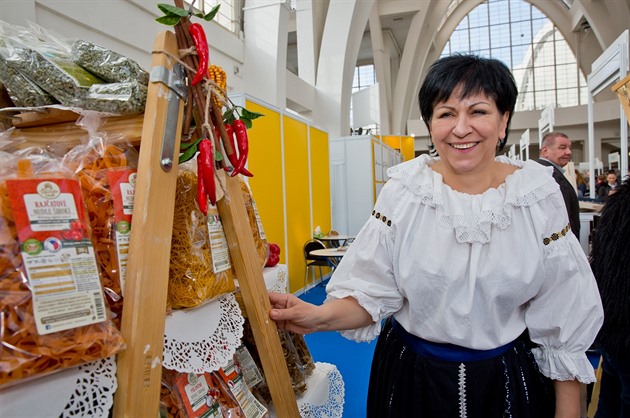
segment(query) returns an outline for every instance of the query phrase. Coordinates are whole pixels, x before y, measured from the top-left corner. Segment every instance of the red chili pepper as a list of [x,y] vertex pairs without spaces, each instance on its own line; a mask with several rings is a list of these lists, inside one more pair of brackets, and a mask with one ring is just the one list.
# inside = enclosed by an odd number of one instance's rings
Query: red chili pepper
[[201,178],[204,183],[205,192],[212,205],[216,205],[216,190],[214,176],[214,161],[212,149],[212,142],[206,138],[202,140],[199,144],[198,170],[201,174]]
[[202,162],[199,154],[197,157],[198,170],[197,189],[197,199],[199,207],[203,214],[207,216],[207,197],[204,185],[204,182],[202,178],[202,173],[201,166]]
[[225,128],[229,139],[233,149],[233,151],[231,154],[227,154],[228,159],[233,167],[234,169],[230,176],[238,174],[235,169],[238,164],[238,157],[236,152],[237,148],[236,141],[234,136],[234,132],[231,124],[225,124]]
[[[248,140],[247,129],[244,122],[238,119],[233,122],[232,126],[234,130],[235,135],[238,147],[239,155],[239,159],[235,168],[235,172],[247,175],[243,170],[247,161],[248,155]],[[252,174],[250,173],[246,170],[247,174]]]
[[252,177],[255,176],[244,167],[242,167],[240,173],[241,174],[247,177]]
[[189,33],[192,38],[196,48],[198,57],[198,67],[194,78],[190,84],[193,86],[200,82],[207,74],[209,59],[209,50],[205,33],[202,26],[198,23],[192,23],[189,27]]

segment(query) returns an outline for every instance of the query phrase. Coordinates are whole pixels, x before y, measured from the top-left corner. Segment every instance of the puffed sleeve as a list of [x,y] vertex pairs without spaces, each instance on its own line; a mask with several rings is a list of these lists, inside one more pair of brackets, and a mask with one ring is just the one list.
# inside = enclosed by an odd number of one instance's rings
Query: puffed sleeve
[[543,284],[535,298],[531,301],[526,313],[526,321],[531,340],[539,346],[532,350],[541,372],[551,379],[564,381],[576,379],[583,383],[590,383],[596,380],[593,367],[586,356],[586,351],[592,344],[603,322],[603,309],[597,285],[586,256],[577,239],[570,229],[567,213],[559,190],[532,208],[532,215],[534,219],[540,218],[539,232],[541,241],[545,279]]
[[380,334],[381,327],[381,320],[395,312],[401,308],[403,300],[395,281],[392,262],[394,246],[394,235],[396,211],[396,205],[401,202],[400,194],[398,200],[392,197],[401,192],[400,183],[390,180],[381,191],[371,215],[349,247],[346,253],[335,270],[327,287],[327,296],[326,301],[348,297],[353,297],[372,317],[374,323],[366,327],[340,332],[344,337],[357,341],[370,341]]

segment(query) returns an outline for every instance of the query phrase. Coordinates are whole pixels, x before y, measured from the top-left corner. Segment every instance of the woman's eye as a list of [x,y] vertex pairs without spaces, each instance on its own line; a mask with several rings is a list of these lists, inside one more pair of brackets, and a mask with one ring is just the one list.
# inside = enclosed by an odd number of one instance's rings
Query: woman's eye
[[488,113],[484,110],[480,109],[475,109],[474,111],[473,109],[473,114],[484,115]]

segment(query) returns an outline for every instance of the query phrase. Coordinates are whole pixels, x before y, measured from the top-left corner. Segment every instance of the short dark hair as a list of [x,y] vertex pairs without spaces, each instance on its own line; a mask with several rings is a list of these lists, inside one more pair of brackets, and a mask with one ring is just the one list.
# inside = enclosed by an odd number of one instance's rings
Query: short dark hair
[[448,99],[456,88],[461,85],[462,89],[461,99],[465,98],[475,94],[483,93],[494,100],[498,109],[502,113],[509,112],[506,128],[506,135],[499,145],[499,151],[506,145],[510,122],[514,113],[518,91],[512,74],[507,66],[497,59],[485,58],[474,55],[455,54],[441,58],[432,64],[426,76],[419,93],[419,102],[421,115],[428,129],[435,105]]

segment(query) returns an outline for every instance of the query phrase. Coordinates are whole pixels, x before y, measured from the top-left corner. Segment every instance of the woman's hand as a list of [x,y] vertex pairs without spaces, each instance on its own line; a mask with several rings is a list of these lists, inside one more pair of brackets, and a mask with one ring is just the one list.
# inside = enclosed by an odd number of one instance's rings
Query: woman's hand
[[374,322],[371,315],[361,307],[355,299],[351,297],[330,301],[320,306],[313,305],[302,300],[291,294],[270,292],[269,296],[271,304],[270,318],[274,320],[279,328],[302,334],[306,334],[318,331],[344,330],[364,327]]
[[318,331],[319,318],[317,314],[319,307],[303,301],[294,295],[287,293],[278,293],[270,292],[269,296],[271,304],[270,318],[274,320],[279,328],[284,329],[300,334],[307,334]]

